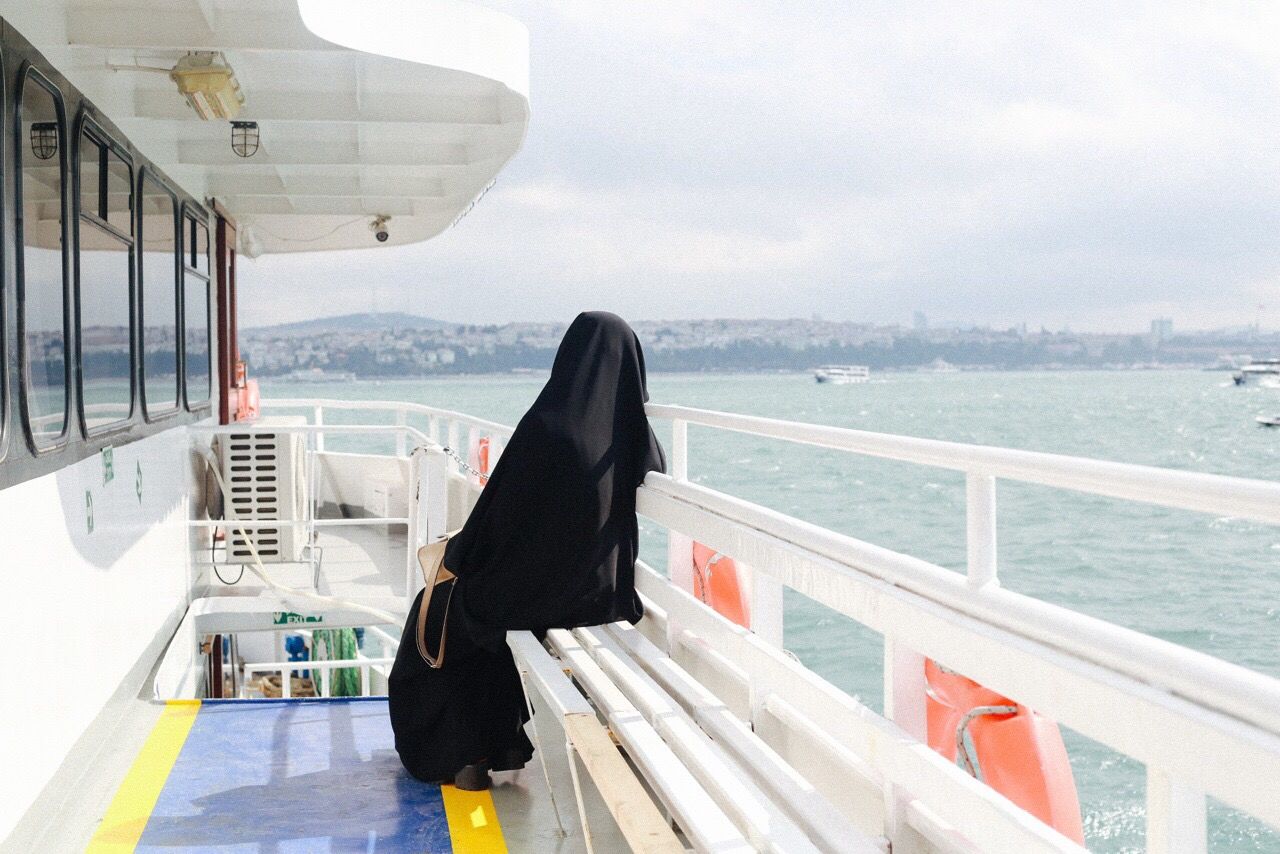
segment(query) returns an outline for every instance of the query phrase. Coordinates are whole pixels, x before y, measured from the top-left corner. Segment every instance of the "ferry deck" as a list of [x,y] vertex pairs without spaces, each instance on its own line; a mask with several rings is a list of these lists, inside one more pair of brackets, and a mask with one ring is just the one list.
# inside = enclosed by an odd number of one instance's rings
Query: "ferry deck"
[[[1185,511],[1280,524],[1280,484],[650,404],[648,414],[669,437],[670,472],[648,476],[636,502],[645,521],[666,531],[666,560],[636,570],[646,615],[641,623],[508,636],[533,714],[534,762],[479,794],[417,782],[398,764],[386,711],[386,680],[408,606],[421,584],[415,550],[463,521],[511,430],[435,401],[261,400],[236,347],[236,271],[239,255],[393,245],[431,238],[465,215],[517,150],[529,120],[527,32],[514,20],[464,2],[163,0],[147,4],[76,0],[42,4],[0,2],[5,139],[0,545],[19,582],[0,605],[0,619],[20,637],[41,638],[45,686],[5,684],[0,841],[4,851],[622,851],[1077,852],[1085,849],[1059,723],[1146,766],[1146,850],[1164,854],[1210,851],[1210,801],[1280,829],[1280,680],[1000,587],[997,483],[1019,482]],[[961,473],[966,485],[967,564],[959,573],[691,482],[689,431],[736,433]],[[883,637],[884,708],[873,709],[818,676],[786,651],[784,591],[806,596]],[[992,738],[1017,726],[1024,752],[994,753]],[[950,688],[978,691],[988,701],[948,706]]]

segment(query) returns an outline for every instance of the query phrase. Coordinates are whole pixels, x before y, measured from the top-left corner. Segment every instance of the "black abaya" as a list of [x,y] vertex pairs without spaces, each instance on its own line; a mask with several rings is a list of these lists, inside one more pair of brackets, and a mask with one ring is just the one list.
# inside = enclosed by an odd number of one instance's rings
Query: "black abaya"
[[633,584],[638,541],[634,493],[648,472],[664,468],[663,454],[643,412],[647,394],[643,354],[635,334],[623,320],[606,312],[579,314],[564,336],[547,384],[515,430],[462,530],[448,545],[443,564],[458,576],[452,599],[444,668],[433,671],[418,656],[413,634],[415,603],[390,679],[391,716],[402,761],[414,775],[427,780],[448,779],[464,765],[487,759],[499,770],[527,760],[532,751],[520,725],[526,718],[524,701],[505,633],[515,629],[544,630],[640,619],[643,612]]

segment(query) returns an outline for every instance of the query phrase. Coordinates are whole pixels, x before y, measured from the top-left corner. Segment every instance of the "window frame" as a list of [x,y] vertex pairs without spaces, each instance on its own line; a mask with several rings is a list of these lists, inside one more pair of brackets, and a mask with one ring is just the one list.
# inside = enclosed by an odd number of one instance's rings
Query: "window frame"
[[[15,214],[15,261],[16,297],[21,420],[31,452],[35,457],[44,457],[61,451],[69,445],[72,421],[72,375],[71,308],[67,190],[69,171],[69,152],[65,100],[59,87],[28,60],[19,72],[13,111]],[[31,369],[26,330],[25,248],[23,238],[25,222],[23,188],[24,141],[22,137],[22,121],[23,99],[31,83],[45,89],[53,99],[60,133],[59,156],[60,179],[62,286],[63,297],[64,401],[64,420],[62,432],[50,443],[43,445],[36,441],[30,403]]]
[[[138,308],[137,312],[138,338],[139,387],[144,422],[149,424],[165,420],[183,412],[184,371],[182,355],[185,331],[182,327],[183,308],[182,304],[183,272],[181,221],[182,203],[177,193],[152,166],[145,164],[137,170],[135,194],[135,243],[137,254],[137,276]],[[146,387],[146,354],[145,345],[146,315],[146,284],[144,203],[145,187],[148,181],[171,198],[173,212],[172,227],[173,248],[171,258],[175,305],[175,381],[173,405],[153,412],[147,402]]]
[[[203,208],[186,201],[182,206],[181,219],[182,228],[181,265],[181,337],[182,393],[183,403],[187,412],[199,412],[211,408],[214,396],[213,352],[214,346],[212,276],[212,231],[209,226],[208,214]],[[187,358],[187,327],[186,282],[189,274],[205,282],[205,305],[207,344],[207,368],[208,386],[205,398],[192,403],[189,394],[189,374]],[[196,226],[205,229],[207,273],[203,273],[189,263],[197,249],[197,245],[190,246],[190,252],[185,242],[192,237]],[[187,226],[190,222],[193,229],[190,233]]]
[[[72,197],[74,201],[74,235],[73,283],[74,305],[76,388],[80,403],[78,416],[83,436],[94,438],[127,430],[137,414],[139,394],[138,352],[140,335],[137,320],[139,315],[138,280],[139,258],[136,251],[138,240],[134,234],[126,234],[96,213],[85,212],[82,207],[80,155],[84,136],[89,135],[99,145],[118,156],[129,169],[130,203],[130,218],[136,232],[137,186],[134,178],[138,170],[131,152],[117,141],[87,111],[82,111],[78,120],[75,141]],[[82,344],[82,313],[80,263],[81,252],[80,231],[82,217],[128,246],[129,264],[129,335],[130,393],[128,414],[124,418],[91,429],[88,424],[84,391]]]

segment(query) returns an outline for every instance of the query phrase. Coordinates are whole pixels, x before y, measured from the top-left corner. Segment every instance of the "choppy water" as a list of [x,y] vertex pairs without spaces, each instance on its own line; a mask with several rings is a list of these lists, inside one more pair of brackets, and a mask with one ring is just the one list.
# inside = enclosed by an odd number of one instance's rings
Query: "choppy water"
[[[1280,431],[1257,427],[1254,415],[1280,412],[1280,391],[1232,388],[1227,373],[1189,372],[1109,372],[904,374],[859,386],[821,386],[802,375],[657,375],[651,378],[651,397],[658,401],[901,434],[1070,454],[1189,470],[1280,479]],[[999,490],[1000,575],[1005,587],[1188,646],[1280,677],[1280,528],[1075,494],[1002,481]],[[959,474],[695,428],[690,429],[691,479],[850,535],[964,571],[964,486]],[[1084,810],[1089,848],[1104,853],[1143,850],[1143,766],[1068,731],[1067,740]],[[787,600],[786,644],[809,666],[878,710],[882,706],[880,637],[798,595]],[[544,380],[529,375],[354,384],[349,386],[265,383],[267,396],[336,396],[366,399],[409,399],[514,424]],[[1218,852],[1280,852],[1280,836],[1251,820],[1214,805],[1211,812],[1211,850]],[[660,566],[664,559],[661,531],[647,527],[643,557]]]

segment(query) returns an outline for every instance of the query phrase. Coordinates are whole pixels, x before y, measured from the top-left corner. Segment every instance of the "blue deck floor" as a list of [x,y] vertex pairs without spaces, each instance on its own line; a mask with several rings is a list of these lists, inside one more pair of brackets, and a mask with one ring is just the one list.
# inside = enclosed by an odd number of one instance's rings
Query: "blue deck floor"
[[395,754],[386,703],[382,700],[207,702],[200,706],[138,838],[136,851],[255,852],[453,852],[445,803],[440,787],[419,782],[405,772]]

